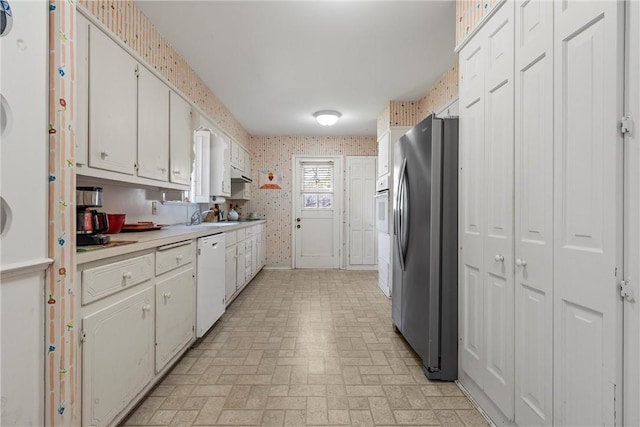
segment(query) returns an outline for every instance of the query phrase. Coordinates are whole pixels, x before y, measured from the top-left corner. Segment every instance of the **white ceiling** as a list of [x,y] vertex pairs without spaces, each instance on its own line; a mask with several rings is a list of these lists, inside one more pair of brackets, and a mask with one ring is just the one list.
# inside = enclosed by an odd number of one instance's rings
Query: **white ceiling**
[[[248,132],[253,135],[375,135],[377,117],[391,100],[417,100],[424,96],[437,79],[454,61],[455,1],[171,1],[139,0],[135,2],[219,98]],[[337,125],[328,128],[318,125],[312,115],[316,110],[335,109],[343,115]]]

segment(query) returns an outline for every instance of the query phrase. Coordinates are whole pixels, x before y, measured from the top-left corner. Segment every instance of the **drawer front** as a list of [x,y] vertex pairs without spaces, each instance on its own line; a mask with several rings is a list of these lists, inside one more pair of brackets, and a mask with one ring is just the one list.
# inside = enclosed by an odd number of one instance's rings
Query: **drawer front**
[[254,233],[254,227],[252,226],[250,226],[245,228],[247,238],[251,237]]
[[82,271],[82,305],[85,305],[130,287],[151,279],[154,275],[154,254],[149,254],[142,256],[88,269]]
[[193,262],[194,253],[195,251],[193,241],[179,246],[168,245],[165,250],[163,247],[158,248],[156,255],[156,275],[159,275],[179,267]]
[[226,246],[227,247],[229,247],[237,243],[237,235],[236,231],[231,231],[229,232],[225,232]]
[[239,242],[243,241],[246,237],[246,230],[247,229],[244,228],[236,230],[237,236],[237,242]]

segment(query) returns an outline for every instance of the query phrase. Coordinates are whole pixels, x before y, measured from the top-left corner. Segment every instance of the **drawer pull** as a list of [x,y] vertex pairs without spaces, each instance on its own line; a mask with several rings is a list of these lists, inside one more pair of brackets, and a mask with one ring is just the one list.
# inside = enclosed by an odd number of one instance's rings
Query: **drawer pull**
[[163,296],[165,297],[163,298],[170,299],[172,295],[171,296],[171,292],[165,292]]
[[132,276],[132,272],[128,271],[127,272],[123,272],[122,277],[126,280],[131,279],[133,275]]
[[177,255],[176,258],[176,259],[179,264],[182,260],[182,255]]
[[142,310],[145,312],[150,312],[151,309],[151,305],[150,304],[146,304],[142,306]]

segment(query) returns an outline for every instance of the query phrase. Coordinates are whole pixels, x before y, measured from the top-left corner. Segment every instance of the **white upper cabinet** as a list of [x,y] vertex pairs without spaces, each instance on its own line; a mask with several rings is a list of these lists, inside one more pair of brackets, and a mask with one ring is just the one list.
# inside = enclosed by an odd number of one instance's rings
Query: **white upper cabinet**
[[231,153],[230,161],[231,165],[237,167],[235,168],[240,168],[240,159],[241,149],[239,145],[239,144],[232,140],[231,141],[231,149],[230,153]]
[[138,81],[138,142],[137,146],[138,156],[138,176],[163,181],[168,181],[169,153],[169,89],[163,82],[144,67],[140,67]]
[[210,177],[211,181],[210,186],[210,195],[227,197],[231,195],[230,168],[230,158],[229,153],[230,141],[228,137],[216,133],[212,135],[211,146]]
[[377,176],[381,177],[389,173],[390,171],[389,161],[390,157],[389,155],[391,147],[390,146],[390,132],[388,131],[381,136],[378,141],[378,159]]
[[169,178],[171,183],[190,185],[190,180],[192,155],[193,133],[191,126],[191,105],[172,90],[170,96],[170,164]]
[[245,171],[245,167],[247,155],[246,152],[243,147],[238,144],[236,142],[236,145],[238,145],[238,167],[241,171]]
[[[77,14],[76,39],[76,81],[77,97],[76,101],[79,106],[89,106],[89,37],[90,25],[87,19],[80,14]],[[76,165],[87,165],[88,161],[88,144],[89,132],[88,128],[89,118],[89,108],[77,108],[76,113],[75,138],[75,146],[76,150],[75,157]]]
[[132,57],[97,28],[91,26],[89,33],[90,56],[89,61],[89,166],[130,175],[135,174],[135,164],[137,129],[137,86],[136,71],[138,64]]

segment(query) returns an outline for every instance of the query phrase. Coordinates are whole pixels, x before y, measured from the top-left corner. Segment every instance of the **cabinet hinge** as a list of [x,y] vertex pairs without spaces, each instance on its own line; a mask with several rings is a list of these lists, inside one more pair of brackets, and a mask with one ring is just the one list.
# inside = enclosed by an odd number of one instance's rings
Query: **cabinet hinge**
[[633,124],[634,124],[633,120],[630,115],[628,115],[621,118],[621,132],[623,135],[627,135],[631,136],[633,131]]
[[201,250],[199,247],[197,250],[197,255],[201,255]]
[[635,302],[635,300],[632,294],[631,282],[628,278],[628,280],[623,280],[619,282],[620,290],[620,294],[622,298],[631,303]]
[[80,342],[83,343],[86,341],[86,332],[84,330],[80,330]]
[[140,76],[140,72],[139,65],[136,65],[135,70],[135,74],[137,78]]

